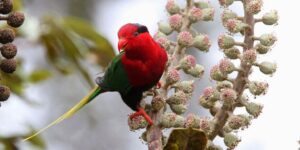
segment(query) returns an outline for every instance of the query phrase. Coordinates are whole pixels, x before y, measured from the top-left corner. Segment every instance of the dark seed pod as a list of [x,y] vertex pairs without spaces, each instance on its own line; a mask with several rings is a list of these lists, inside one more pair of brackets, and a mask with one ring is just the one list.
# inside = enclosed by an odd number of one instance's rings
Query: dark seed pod
[[6,59],[2,60],[0,64],[0,68],[3,72],[8,73],[13,73],[16,69],[17,64],[15,59]]
[[9,97],[10,95],[10,89],[6,86],[0,85],[0,102],[6,101]]
[[7,24],[12,27],[16,27],[15,28],[19,27],[23,24],[25,17],[23,13],[19,12],[14,12],[10,14],[9,14],[7,18]]
[[5,44],[1,47],[0,48],[0,49],[2,56],[6,58],[6,59],[10,59],[16,56],[17,52],[17,48],[14,44],[10,43],[6,44]]
[[13,5],[11,0],[0,0],[0,13],[3,14],[7,14],[11,12],[13,8]]
[[10,43],[14,40],[15,36],[15,32],[11,29],[7,28],[8,29],[4,29],[0,30],[0,43],[4,44],[9,43]]

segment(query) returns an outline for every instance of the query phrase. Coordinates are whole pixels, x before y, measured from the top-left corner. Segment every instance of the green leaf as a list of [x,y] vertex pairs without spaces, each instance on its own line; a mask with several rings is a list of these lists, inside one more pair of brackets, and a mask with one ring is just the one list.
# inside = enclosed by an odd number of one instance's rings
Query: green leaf
[[[46,145],[43,139],[39,136],[36,136],[27,141],[29,142],[36,147],[41,149],[45,149],[46,147]],[[30,134],[26,136],[27,137],[33,134],[33,133]]]
[[198,129],[189,128],[185,129],[186,128],[182,128],[178,129],[174,129],[171,133],[169,137],[168,141],[165,147],[164,146],[164,150],[203,150],[207,147],[206,146],[208,140],[206,134],[202,131]]
[[33,83],[37,83],[48,79],[52,76],[51,72],[47,70],[36,70],[32,72],[31,73],[28,77],[29,82]]

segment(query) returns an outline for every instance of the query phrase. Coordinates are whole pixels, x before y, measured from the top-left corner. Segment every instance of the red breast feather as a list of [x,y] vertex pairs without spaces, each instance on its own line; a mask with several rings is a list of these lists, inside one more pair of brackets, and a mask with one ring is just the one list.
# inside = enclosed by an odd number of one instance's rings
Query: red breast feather
[[122,58],[122,63],[126,71],[130,82],[132,86],[137,87],[152,86],[156,84],[162,76],[167,60],[167,55],[164,49],[157,43],[151,37],[148,32],[142,34],[137,37],[139,38],[134,38],[128,39],[128,43],[125,49],[125,54]]

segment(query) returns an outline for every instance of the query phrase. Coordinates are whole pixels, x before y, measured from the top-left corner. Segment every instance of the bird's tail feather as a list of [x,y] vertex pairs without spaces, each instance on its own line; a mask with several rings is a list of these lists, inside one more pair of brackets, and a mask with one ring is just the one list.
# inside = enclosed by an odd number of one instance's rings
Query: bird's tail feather
[[51,127],[72,116],[79,110],[88,103],[92,100],[98,95],[101,93],[101,88],[98,86],[91,90],[90,93],[81,100],[78,103],[65,113],[54,121],[45,127],[38,131],[32,135],[22,140],[25,141],[26,141],[38,135],[46,130]]

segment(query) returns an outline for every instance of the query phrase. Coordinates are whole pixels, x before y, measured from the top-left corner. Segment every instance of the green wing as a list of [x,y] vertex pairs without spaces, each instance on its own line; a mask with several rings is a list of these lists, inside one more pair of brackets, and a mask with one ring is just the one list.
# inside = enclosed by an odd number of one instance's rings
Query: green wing
[[125,70],[121,61],[121,59],[124,54],[124,52],[122,52],[114,58],[107,69],[104,76],[103,82],[101,85],[102,88],[111,91],[117,91],[124,94],[129,92],[132,87],[129,81],[128,75],[127,74]]

